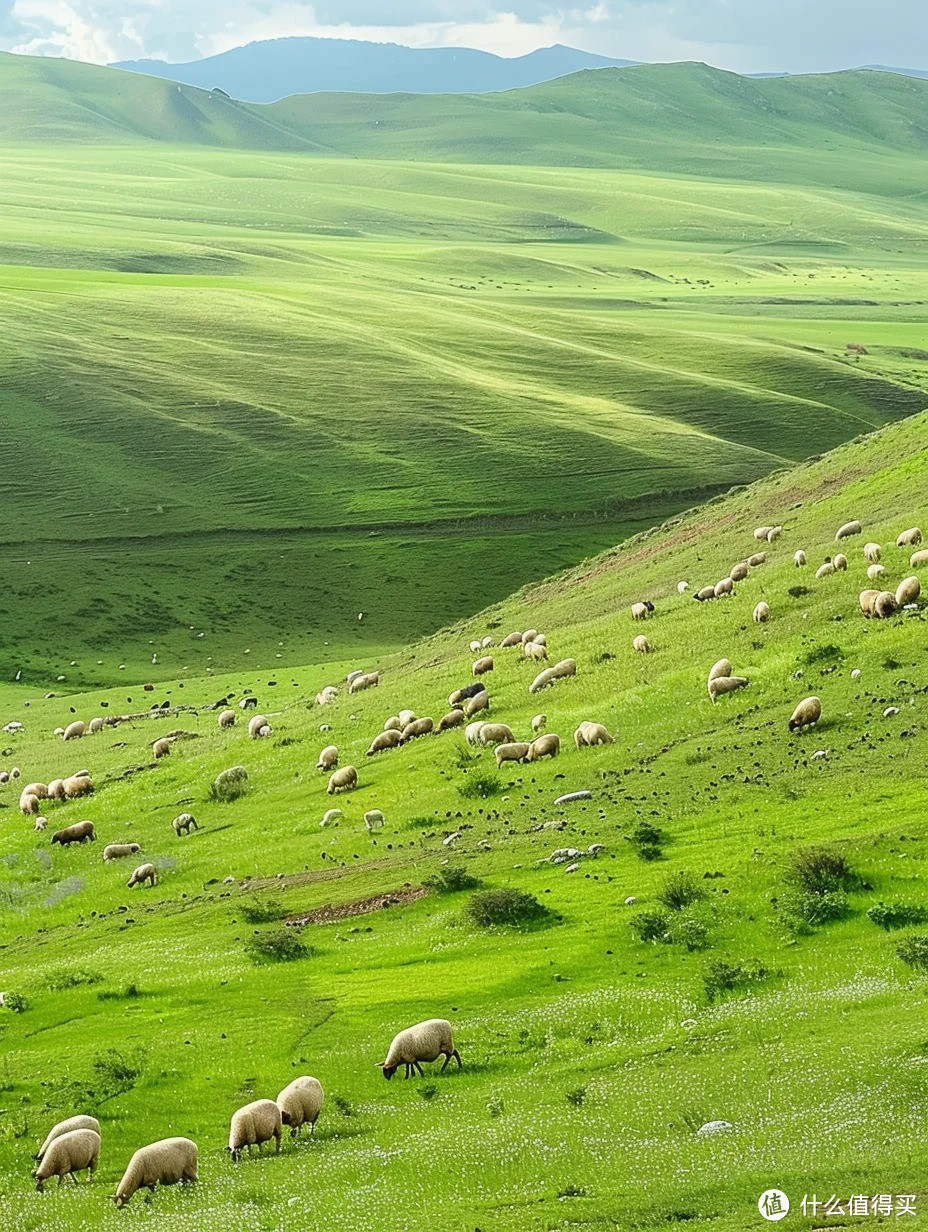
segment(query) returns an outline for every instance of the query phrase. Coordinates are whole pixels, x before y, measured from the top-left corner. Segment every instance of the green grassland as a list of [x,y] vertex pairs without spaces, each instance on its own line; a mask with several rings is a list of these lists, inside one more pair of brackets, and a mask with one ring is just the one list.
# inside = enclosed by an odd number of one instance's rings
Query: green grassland
[[[912,571],[895,535],[928,519],[927,415],[922,414],[704,505],[382,660],[382,686],[320,710],[309,703],[321,685],[341,679],[353,662],[267,672],[165,681],[153,694],[126,687],[44,700],[36,686],[2,686],[0,717],[24,722],[1,756],[31,780],[87,766],[98,785],[92,800],[49,806],[49,831],[38,835],[16,809],[17,787],[1,788],[0,988],[26,998],[25,1012],[0,1011],[0,1184],[6,1226],[44,1232],[134,1225],[156,1214],[163,1229],[481,1228],[487,1232],[690,1224],[729,1230],[757,1227],[756,1197],[771,1184],[801,1194],[912,1193],[925,1205],[926,983],[896,958],[894,941],[865,915],[879,900],[928,907],[924,878],[928,794],[924,608],[876,623],[861,618],[856,595],[867,585],[862,543],[882,542],[890,586]],[[448,691],[470,679],[470,639],[530,625],[546,631],[553,658],[575,657],[578,675],[533,698],[527,688],[535,670],[501,649],[489,680],[493,716],[522,736],[539,709],[565,743],[559,759],[497,772],[490,750],[475,754],[452,732],[367,760],[364,750],[387,716],[405,706],[439,717]],[[449,859],[492,886],[531,892],[554,914],[548,928],[480,930],[464,917],[469,893],[436,894],[302,930],[312,954],[293,962],[254,967],[243,948],[257,928],[241,916],[245,903],[276,899],[290,915],[418,888]],[[223,1150],[231,1111],[308,1071],[329,1093],[314,1141],[233,1167]],[[101,1115],[105,1145],[96,1184],[36,1195],[29,1184],[30,1156],[51,1121],[83,1109]],[[840,919],[804,930],[786,927],[786,875],[795,849],[823,841],[842,852],[858,877]],[[117,1213],[106,1199],[134,1148],[169,1133],[193,1135],[201,1147],[201,1182],[188,1192],[164,1190]],[[464,1070],[386,1085],[375,1067],[398,1027],[436,1013],[453,1019]],[[785,532],[732,598],[698,606],[675,585],[711,583],[754,549],[753,526],[780,523]],[[657,904],[667,876],[690,869],[704,896],[668,917],[669,941],[637,941],[628,921]],[[51,733],[60,723],[168,701],[194,707],[65,745]],[[275,731],[269,740],[249,742],[242,722],[222,735],[202,703],[253,688]],[[317,824],[331,801],[315,760],[331,740],[361,776],[334,829]],[[131,838],[161,870],[155,889],[126,891],[127,864],[103,865],[102,845]],[[709,1000],[704,975],[716,960],[761,965],[764,978]],[[206,790],[217,771],[240,762],[250,771],[250,794],[233,804],[210,803]],[[859,517],[865,532],[847,543],[849,570],[817,582],[814,567],[833,552],[836,526]],[[706,671],[723,654],[751,685],[713,705],[705,692]],[[86,817],[97,825],[95,846],[51,848],[50,829]],[[786,732],[793,705],[810,692],[822,696],[823,722],[800,736]],[[570,733],[586,717],[607,723],[615,745],[576,752]],[[605,846],[573,874],[545,860],[556,847]],[[642,821],[659,829],[662,858],[643,862],[630,839]],[[153,764],[150,741],[178,726],[195,735]],[[177,840],[169,819],[188,808],[203,829]],[[628,605],[648,596],[657,609],[646,626],[633,624]],[[381,807],[386,827],[369,836],[360,815]],[[694,1130],[716,1117],[735,1127],[709,1139]],[[590,802],[554,807],[560,793],[591,789]],[[760,597],[773,611],[766,626],[750,621]],[[654,653],[634,654],[632,636],[644,630]],[[791,562],[797,547],[809,553],[804,571]],[[790,1227],[816,1226],[792,1213]]]
[[[112,682],[121,663],[129,679],[234,669],[248,648],[262,667],[337,659],[398,646],[696,502],[925,407],[925,201],[905,191],[916,154],[900,149],[879,190],[683,177],[670,172],[393,162],[132,142],[128,143],[10,147],[0,190],[0,441],[7,464],[0,479],[1,537],[8,584],[0,601],[2,674],[75,687]],[[137,88],[164,89],[154,80],[106,73]],[[42,65],[42,72],[84,75],[86,66]],[[849,359],[848,342],[866,343],[868,355]]]

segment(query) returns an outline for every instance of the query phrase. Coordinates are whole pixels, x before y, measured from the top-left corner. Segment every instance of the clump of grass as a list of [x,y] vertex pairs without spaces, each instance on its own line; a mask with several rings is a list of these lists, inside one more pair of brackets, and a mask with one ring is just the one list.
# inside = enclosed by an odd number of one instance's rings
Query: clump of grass
[[907,965],[920,972],[928,971],[928,935],[922,934],[910,934],[896,942],[895,949],[898,957]]
[[638,912],[628,921],[631,928],[641,941],[652,942],[663,939],[670,923],[668,913],[659,909],[653,909]]
[[833,644],[824,644],[808,651],[805,655],[803,661],[808,667],[817,663],[838,661],[845,657],[845,653],[841,647]]
[[438,1095],[439,1091],[437,1084],[433,1083],[429,1083],[424,1086],[419,1088],[417,1092],[420,1098],[428,1102],[432,1100]]
[[733,962],[725,959],[716,959],[709,962],[703,972],[702,977],[707,999],[711,1003],[724,994],[738,990],[746,990],[767,979],[773,973],[755,958]]
[[466,909],[467,917],[479,927],[505,926],[523,928],[548,922],[552,913],[532,895],[517,889],[505,888],[479,892],[472,895]]
[[628,837],[634,848],[639,858],[647,862],[662,858],[662,845],[663,837],[659,829],[648,822],[638,822]]
[[480,879],[474,876],[461,866],[453,866],[449,865],[440,869],[437,873],[424,879],[424,884],[440,893],[454,893],[479,887],[482,883]]
[[92,1067],[94,1086],[93,1095],[98,1098],[108,1099],[132,1090],[143,1073],[143,1062],[141,1057],[132,1057],[114,1048],[110,1048],[98,1054],[92,1061]]
[[272,923],[278,921],[284,917],[286,912],[282,904],[279,900],[272,898],[262,900],[254,897],[251,901],[242,903],[239,908],[242,917],[247,923],[254,924]]
[[4,1007],[14,1013],[22,1013],[27,1011],[30,1007],[28,1000],[21,994],[14,991],[5,992],[3,1003]]
[[76,967],[61,967],[49,973],[46,979],[46,986],[53,991],[61,991],[80,986],[91,986],[102,982],[104,977],[101,973],[86,968]]
[[100,1001],[123,1000],[129,1000],[137,998],[143,994],[135,983],[130,983],[120,989],[101,990],[97,993],[97,997]]
[[666,939],[672,944],[682,945],[690,952],[704,949],[709,946],[709,932],[706,923],[693,914],[686,912],[680,912],[671,918],[666,934]]
[[262,932],[257,932],[245,942],[245,949],[252,962],[257,965],[298,960],[310,956],[316,952],[312,947],[307,946],[297,930],[291,928],[283,927]]
[[811,592],[808,587],[801,585],[795,585],[797,586],[790,587],[787,592],[792,598],[800,598],[809,595]]
[[867,916],[873,923],[887,931],[924,923],[928,922],[928,907],[919,905],[902,903],[886,904],[879,902],[867,911]]
[[345,1117],[351,1117],[356,1115],[356,1110],[349,1100],[344,1096],[338,1093],[331,1097],[331,1101],[339,1114]]
[[579,1108],[583,1106],[587,1091],[586,1087],[579,1087],[566,1093],[566,1100],[571,1106]]
[[469,770],[475,762],[479,760],[479,752],[470,748],[465,743],[458,743],[454,748],[451,760],[454,767],[463,770]]
[[458,789],[461,796],[467,799],[487,799],[499,793],[502,789],[500,781],[491,775],[483,774],[469,774],[465,781]]
[[679,870],[666,878],[658,895],[659,900],[670,910],[680,910],[704,898],[705,890],[689,870]]
[[859,879],[842,853],[828,847],[807,847],[799,849],[792,854],[787,871],[787,878],[808,894],[821,895],[852,889],[859,883]]
[[830,891],[822,893],[812,893],[801,890],[791,890],[780,895],[776,904],[778,914],[782,923],[789,931],[800,934],[806,934],[813,929],[846,917],[850,909],[847,895],[842,891]]

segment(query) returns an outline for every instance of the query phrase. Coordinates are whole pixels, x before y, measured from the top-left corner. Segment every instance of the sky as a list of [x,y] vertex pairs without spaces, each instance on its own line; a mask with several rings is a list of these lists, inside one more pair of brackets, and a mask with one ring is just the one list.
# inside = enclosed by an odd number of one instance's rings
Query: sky
[[149,57],[177,62],[203,58],[255,40],[297,35],[362,39],[417,47],[469,46],[512,57],[556,42],[619,58],[650,61],[699,60],[737,72],[828,71],[871,63],[928,69],[928,0],[885,0],[874,8],[872,0],[579,0],[378,0],[147,0],[0,0],[0,49],[35,55],[63,56],[98,63]]

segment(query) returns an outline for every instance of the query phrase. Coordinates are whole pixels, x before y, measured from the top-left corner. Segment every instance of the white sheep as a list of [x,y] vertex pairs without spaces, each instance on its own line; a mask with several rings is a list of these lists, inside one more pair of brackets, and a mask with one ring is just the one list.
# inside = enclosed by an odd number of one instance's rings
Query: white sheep
[[531,742],[528,755],[528,760],[533,762],[543,757],[554,757],[558,755],[560,750],[560,740],[558,735],[553,733],[547,733],[537,737]]
[[295,1139],[303,1125],[308,1125],[312,1135],[324,1101],[324,1091],[318,1079],[310,1076],[302,1076],[295,1079],[279,1093],[276,1101],[281,1113],[282,1124],[290,1128],[291,1138]]
[[171,751],[172,741],[166,738],[162,738],[155,741],[152,745],[152,749],[155,759],[160,759],[168,755]]
[[37,1192],[43,1192],[45,1181],[57,1175],[60,1187],[65,1177],[88,1169],[91,1180],[96,1169],[101,1145],[100,1133],[90,1128],[80,1128],[57,1135],[47,1146],[34,1173]]
[[468,744],[473,745],[479,744],[480,729],[484,726],[484,721],[478,721],[468,725],[465,730],[465,738]]
[[328,745],[321,751],[318,759],[316,768],[321,771],[328,772],[332,770],[337,766],[339,758],[339,751],[336,745]]
[[732,664],[729,659],[724,658],[717,661],[710,670],[708,676],[708,682],[710,683],[715,679],[722,677],[730,677],[732,674]]
[[440,1072],[444,1072],[452,1057],[456,1060],[459,1070],[462,1066],[460,1056],[454,1044],[451,1023],[443,1019],[432,1019],[421,1022],[398,1033],[393,1039],[385,1061],[379,1066],[388,1081],[401,1065],[405,1065],[405,1075],[407,1079],[415,1072],[424,1077],[420,1062],[431,1062],[443,1055],[445,1059]]
[[40,1161],[43,1157],[53,1140],[67,1133],[82,1129],[88,1129],[100,1135],[101,1131],[100,1124],[97,1118],[88,1115],[80,1114],[69,1118],[56,1124],[49,1132],[44,1142],[34,1156],[35,1161]]
[[536,640],[538,636],[538,630],[534,629],[524,630],[521,636],[522,643],[525,644]]
[[514,762],[519,763],[528,760],[531,745],[527,742],[509,742],[496,745],[494,752],[497,768],[501,768],[505,762]]
[[126,1205],[138,1189],[147,1188],[154,1193],[156,1186],[196,1182],[198,1178],[198,1148],[192,1140],[182,1137],[174,1137],[155,1142],[139,1149],[132,1156],[113,1198],[118,1208]]
[[577,749],[615,743],[614,739],[605,726],[601,723],[590,721],[582,721],[574,733],[574,740]]
[[646,620],[654,611],[654,603],[648,600],[632,603],[631,610],[631,615],[633,620]]
[[814,726],[822,716],[822,702],[817,696],[811,696],[806,698],[797,705],[789,721],[788,726],[788,731],[801,730],[807,726]]
[[880,562],[881,558],[882,549],[880,544],[871,542],[866,544],[863,549],[863,554],[866,561],[870,564],[875,564]]
[[842,553],[837,553],[834,557],[832,562],[836,571],[846,571],[848,567],[848,559],[846,555]]
[[484,689],[479,693],[467,699],[464,705],[464,711],[465,717],[471,717],[475,714],[484,710],[488,710],[490,706],[490,701],[488,692]]
[[48,823],[46,818],[42,816],[35,817],[34,828],[35,831],[42,831],[46,829]]
[[402,732],[394,729],[380,732],[373,740],[367,751],[366,756],[373,756],[380,752],[397,747],[403,743]]
[[633,640],[633,647],[636,652],[646,654],[651,653],[652,648],[646,635],[637,635]]
[[723,596],[732,594],[734,585],[731,576],[718,580],[713,589],[714,597],[718,598]]
[[729,571],[728,575],[733,582],[743,581],[748,577],[749,567],[745,561],[734,564]]
[[478,737],[479,743],[486,746],[513,742],[514,736],[509,726],[501,723],[482,723]]
[[804,567],[807,563],[806,552],[800,549],[794,553],[794,565],[797,567]]
[[754,539],[759,542],[766,541],[769,532],[772,528],[768,526],[754,528],[753,535]]
[[522,645],[523,636],[521,632],[512,632],[503,639],[500,644],[501,648],[509,648]]
[[835,535],[835,540],[838,541],[862,533],[862,524],[856,520],[844,524],[840,526]]
[[770,609],[769,604],[765,601],[759,601],[754,609],[752,618],[755,623],[764,623],[768,621],[770,617]]
[[523,657],[530,660],[537,661],[546,661],[548,658],[547,646],[537,642],[531,642],[523,645]]
[[815,577],[820,580],[828,576],[833,575],[836,571],[834,563],[829,558],[816,570]]
[[379,686],[380,678],[380,671],[357,675],[350,683],[348,689],[349,694],[353,694],[362,691]]
[[334,824],[344,816],[341,809],[334,808],[326,811],[320,823],[320,827],[326,827]]
[[897,610],[897,606],[894,592],[886,591],[882,591],[877,594],[873,604],[873,615],[877,618],[886,618],[894,614]]
[[355,767],[350,765],[338,769],[330,776],[327,786],[327,793],[331,795],[341,791],[348,791],[356,789],[358,784],[358,775]]
[[548,720],[546,714],[536,714],[532,719],[530,724],[532,732],[537,735],[546,725]]
[[365,812],[363,818],[366,829],[370,832],[378,828],[382,828],[385,823],[385,819],[382,810],[378,809],[373,809]]
[[494,670],[494,661],[492,656],[483,656],[475,661],[472,666],[472,673],[474,677],[478,677]]
[[758,552],[748,557],[748,558],[746,563],[752,568],[758,567],[764,564],[766,560],[766,552]]
[[249,1154],[254,1146],[258,1146],[259,1152],[264,1143],[274,1138],[276,1145],[276,1151],[280,1151],[282,1131],[281,1110],[275,1102],[265,1099],[260,1099],[242,1107],[235,1112],[231,1119],[228,1149],[233,1161],[237,1162],[244,1148],[249,1148]]
[[83,737],[86,732],[86,726],[83,721],[77,720],[67,725],[62,736],[64,742]]
[[689,590],[689,583],[684,580],[682,580],[677,583],[677,592],[681,595],[685,593]]
[[395,716],[389,716],[383,725],[383,732],[397,731],[401,731],[403,726],[398,716],[394,715]]
[[749,682],[747,678],[736,676],[718,677],[708,682],[708,691],[713,704],[719,696],[731,693],[747,686]]
[[928,550],[922,549],[910,555],[909,563],[911,568],[917,568],[928,564]]
[[174,818],[171,823],[176,835],[179,836],[189,834],[190,830],[200,828],[193,815],[185,812]]
[[868,566],[867,573],[868,580],[875,581],[886,575],[887,572],[886,567],[879,563],[875,563]]
[[315,697],[315,704],[320,706],[332,704],[337,699],[339,692],[338,687],[330,685],[322,689]]
[[417,716],[415,711],[408,709],[400,710],[398,717],[401,730],[416,719]]
[[104,730],[104,718],[97,716],[91,720],[88,726],[88,734],[98,734]]
[[402,733],[403,742],[421,737],[428,734],[432,733],[434,729],[434,720],[430,717],[426,716],[414,720],[405,726]]
[[235,710],[227,709],[220,713],[218,720],[218,725],[221,730],[226,730],[234,726],[236,719]]
[[918,546],[922,541],[922,531],[917,527],[913,527],[900,533],[896,541],[896,547]]
[[156,883],[156,869],[154,864],[150,863],[146,863],[137,867],[133,872],[127,884],[127,888],[132,888],[137,885],[143,885],[147,882],[152,888]]
[[466,717],[463,709],[456,709],[452,710],[441,718],[438,723],[436,730],[440,732],[453,729],[463,725]]
[[469,648],[472,653],[478,653],[482,648],[481,642],[478,640],[472,640],[469,644]]
[[895,593],[895,601],[898,607],[902,607],[908,604],[916,602],[920,595],[920,580],[915,576],[911,576],[902,580],[899,584]]
[[104,848],[103,855],[104,862],[109,862],[136,854],[142,849],[139,843],[128,843],[120,844],[109,844]]
[[769,528],[766,538],[768,543],[773,543],[779,538],[783,530],[783,526],[776,526]]
[[248,726],[248,734],[250,738],[257,739],[261,737],[263,728],[270,726],[267,717],[262,714],[255,714],[250,720]]

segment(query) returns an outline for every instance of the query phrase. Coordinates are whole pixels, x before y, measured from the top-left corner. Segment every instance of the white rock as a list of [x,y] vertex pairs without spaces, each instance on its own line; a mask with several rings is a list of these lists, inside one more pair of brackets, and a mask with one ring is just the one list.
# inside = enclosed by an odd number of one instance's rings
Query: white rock
[[818,760],[827,759],[828,755],[827,750],[818,750],[812,755],[811,760]]
[[895,706],[891,706],[886,708],[883,712],[883,717],[886,718],[892,717],[899,714],[900,712],[899,708]]
[[223,884],[234,884],[236,879],[231,875],[230,875],[223,879]]
[[579,800],[583,800],[592,798],[592,792],[587,790],[579,791],[568,793],[557,798],[554,802],[554,806],[558,807],[563,804]]
[[732,1124],[724,1120],[716,1120],[703,1124],[697,1132],[699,1136],[710,1136],[733,1128]]
[[446,848],[452,846],[455,841],[460,837],[460,832],[455,832],[443,839],[443,844]]
[[857,680],[861,675],[861,670],[854,668],[851,673],[851,678]]
[[579,863],[574,863],[567,866],[564,871],[567,873],[571,873],[575,872],[579,869],[580,865]]

